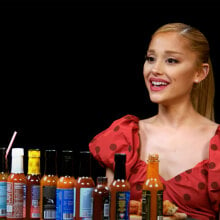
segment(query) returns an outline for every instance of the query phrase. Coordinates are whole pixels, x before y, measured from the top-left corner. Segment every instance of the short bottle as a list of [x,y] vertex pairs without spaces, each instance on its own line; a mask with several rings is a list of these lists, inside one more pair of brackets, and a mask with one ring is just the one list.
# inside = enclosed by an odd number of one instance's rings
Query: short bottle
[[158,220],[162,220],[163,218],[163,192],[164,188],[159,176],[159,155],[157,154],[150,154],[148,157],[147,173],[146,180],[143,185],[142,192],[142,219],[145,220],[153,220],[157,219]]
[[7,219],[13,220],[18,219],[25,219],[26,217],[26,183],[27,185],[26,177],[24,173],[23,161],[24,155],[24,149],[22,148],[12,148],[12,153],[11,172],[9,176],[8,175],[7,184]]
[[39,220],[40,218],[40,181],[41,177],[40,170],[40,153],[41,153],[39,149],[29,149],[28,152],[28,172],[26,176],[27,182],[27,204],[26,215],[26,219],[30,220],[31,219]]
[[76,191],[75,184],[76,186],[76,181],[73,175],[73,151],[71,150],[62,150],[61,162],[62,164],[61,175],[57,182],[56,195],[56,219],[59,220],[64,220],[62,219],[68,220],[72,220],[75,215],[75,197]]
[[101,176],[97,177],[97,182],[96,186],[93,191],[93,220],[109,220],[110,202],[110,191],[108,186],[107,185],[107,180],[108,180],[106,176]]
[[50,150],[45,150],[45,165],[44,174],[40,181],[40,219],[56,219],[56,187],[58,178],[57,173],[57,152],[54,148]]
[[122,153],[116,153],[114,158],[115,162],[114,179],[110,186],[110,192],[111,196],[110,205],[110,220],[118,220],[122,218],[125,220],[129,220],[129,216],[130,196],[130,185],[126,178],[126,165],[125,167],[126,161],[126,154]]
[[93,206],[92,195],[93,189],[95,188],[95,184],[91,176],[91,153],[88,151],[81,151],[80,154],[80,164],[79,175],[77,179],[76,186],[76,214],[74,219],[77,220],[85,219],[88,220],[92,220],[92,204]]
[[1,149],[0,147],[0,218],[1,220],[6,219],[6,215],[7,199],[7,182],[8,174],[7,165],[7,161],[5,157],[6,153],[6,148],[2,147]]

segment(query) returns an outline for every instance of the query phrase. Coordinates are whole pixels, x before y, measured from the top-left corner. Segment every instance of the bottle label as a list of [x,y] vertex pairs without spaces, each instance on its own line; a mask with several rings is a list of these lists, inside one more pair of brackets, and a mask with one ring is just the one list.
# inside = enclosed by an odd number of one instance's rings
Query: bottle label
[[40,218],[40,186],[38,185],[32,185],[31,188],[31,203],[30,214],[31,218]]
[[18,183],[8,182],[7,185],[7,218],[25,218],[26,216],[26,185],[23,183]]
[[[150,214],[151,208],[151,192],[147,190],[143,190],[142,193],[142,219],[145,219],[150,220],[150,218],[151,212]],[[163,218],[163,190],[159,190],[158,192],[157,190],[156,200],[157,198],[157,208],[156,206],[157,212],[157,220],[162,220]]]
[[116,192],[116,220],[129,220],[129,209],[130,195],[130,191],[126,191],[124,192]]
[[57,189],[56,192],[56,219],[71,220],[73,219],[74,207],[74,189]]
[[80,210],[79,208],[80,213],[80,217],[87,220],[92,220],[92,214],[93,206],[92,193],[94,188],[80,188]]
[[0,217],[4,217],[6,216],[6,212],[7,196],[7,182],[0,182]]
[[150,203],[151,199],[151,192],[147,190],[143,190],[142,193],[142,219],[150,220],[150,209],[151,211],[150,207],[151,201]]
[[110,197],[108,196],[109,197],[104,197],[103,200],[103,219],[105,220],[109,220],[110,210]]
[[163,190],[159,190],[158,192],[157,190],[157,212],[158,220],[163,219]]
[[56,219],[56,186],[43,186],[43,201],[42,201],[43,217],[45,219]]

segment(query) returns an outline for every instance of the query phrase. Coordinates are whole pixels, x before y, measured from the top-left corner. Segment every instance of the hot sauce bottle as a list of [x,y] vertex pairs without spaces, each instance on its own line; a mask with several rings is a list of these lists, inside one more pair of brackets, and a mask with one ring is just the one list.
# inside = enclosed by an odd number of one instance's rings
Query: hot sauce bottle
[[7,180],[7,219],[13,220],[16,219],[24,219],[26,216],[26,177],[24,173],[23,165],[24,149],[22,148],[12,148],[12,155],[11,172]]
[[40,172],[40,150],[36,149],[31,149],[29,150],[28,151],[28,172],[26,177],[27,181],[27,202],[26,219],[32,219],[39,220],[40,218],[40,181],[41,177]]
[[6,213],[7,195],[7,180],[8,176],[7,167],[5,156],[6,152],[6,148],[0,148],[0,218],[1,220],[6,219]]
[[91,155],[89,151],[81,151],[80,154],[80,164],[79,177],[77,178],[76,189],[76,211],[75,220],[82,220],[80,219],[92,220],[92,204],[93,206],[92,195],[93,189],[95,188],[95,184],[91,176],[91,170],[90,172],[91,166]]
[[45,150],[45,168],[43,177],[41,178],[40,185],[40,219],[56,219],[56,187],[58,178],[57,173],[57,151],[53,149],[49,150]]
[[159,171],[159,155],[157,154],[153,154],[148,156],[148,158],[147,175],[146,180],[143,185],[142,196],[142,219],[145,220],[153,220],[157,219],[158,220],[162,220],[163,218],[163,185],[161,181],[160,182]]
[[97,184],[94,190],[93,191],[93,220],[109,220],[110,199],[110,191],[108,186],[107,185],[107,177],[99,176],[101,177],[97,177]]
[[62,166],[61,175],[57,182],[56,195],[56,219],[59,220],[64,220],[62,219],[68,220],[72,220],[75,215],[75,195],[76,191],[75,184],[76,186],[76,181],[73,175],[73,151],[71,150],[63,150],[62,153],[62,159],[61,157]]
[[129,218],[130,195],[130,185],[128,181],[126,179],[126,169],[125,165],[126,159],[126,154],[120,153],[116,153],[115,156],[114,161],[115,159],[115,164],[114,179],[110,186],[110,192],[111,196],[110,205],[110,220],[117,220],[121,219],[128,220]]

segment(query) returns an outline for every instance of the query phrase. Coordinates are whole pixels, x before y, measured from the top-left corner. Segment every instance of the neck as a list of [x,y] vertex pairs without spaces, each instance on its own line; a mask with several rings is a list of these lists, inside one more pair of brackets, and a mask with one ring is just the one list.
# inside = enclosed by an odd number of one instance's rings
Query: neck
[[198,114],[193,107],[192,104],[190,104],[185,105],[175,105],[169,106],[159,105],[157,117],[156,115],[156,121],[164,125],[168,125],[172,127],[177,128],[184,125],[188,125],[192,124],[198,115]]

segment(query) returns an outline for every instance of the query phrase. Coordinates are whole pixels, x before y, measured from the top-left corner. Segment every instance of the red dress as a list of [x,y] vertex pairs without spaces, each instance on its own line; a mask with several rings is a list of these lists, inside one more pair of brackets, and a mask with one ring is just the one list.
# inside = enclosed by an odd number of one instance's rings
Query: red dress
[[[210,141],[209,148],[209,159],[201,162],[191,169],[185,171],[167,181],[160,177],[165,187],[164,194],[164,200],[168,199],[179,207],[178,211],[186,213],[190,217],[201,220],[214,219],[219,210],[220,198],[220,125],[215,134]],[[138,124],[139,118],[133,115],[127,115],[113,122],[110,127],[95,136],[89,144],[89,148],[94,157],[97,159],[102,166],[108,167],[114,170],[114,153],[126,153],[127,157],[126,164],[126,174],[131,186],[131,199],[140,200],[142,196],[142,185],[145,181],[147,164],[139,158],[139,147],[140,143],[138,131],[139,129]]]

